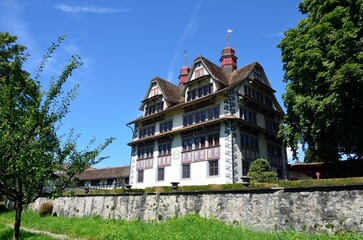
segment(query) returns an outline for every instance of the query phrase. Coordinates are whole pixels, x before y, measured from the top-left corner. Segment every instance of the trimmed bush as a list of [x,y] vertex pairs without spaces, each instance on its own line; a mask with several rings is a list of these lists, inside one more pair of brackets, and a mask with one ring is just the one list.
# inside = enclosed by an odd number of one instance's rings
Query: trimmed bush
[[271,170],[271,167],[269,163],[266,159],[261,158],[254,161],[253,161],[250,167],[250,169],[247,175],[247,176],[252,177],[251,182],[271,183],[277,182],[277,174]]
[[39,213],[41,217],[48,216],[52,215],[53,209],[53,203],[51,202],[44,202],[40,204]]

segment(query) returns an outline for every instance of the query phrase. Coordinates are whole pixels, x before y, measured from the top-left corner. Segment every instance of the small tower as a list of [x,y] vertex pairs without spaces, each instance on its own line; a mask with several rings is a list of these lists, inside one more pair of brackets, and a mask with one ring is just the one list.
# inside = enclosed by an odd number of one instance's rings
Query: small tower
[[187,65],[187,54],[186,50],[184,50],[185,56],[184,54],[185,61],[185,65],[181,68],[180,73],[178,78],[179,80],[179,86],[182,86],[187,80],[190,70],[190,69]]
[[227,31],[226,40],[226,47],[222,50],[221,57],[219,61],[221,62],[221,66],[224,70],[225,72],[230,73],[237,69],[237,59],[238,59],[235,55],[235,50],[231,47],[229,45],[229,33],[231,33],[233,31],[228,29]]

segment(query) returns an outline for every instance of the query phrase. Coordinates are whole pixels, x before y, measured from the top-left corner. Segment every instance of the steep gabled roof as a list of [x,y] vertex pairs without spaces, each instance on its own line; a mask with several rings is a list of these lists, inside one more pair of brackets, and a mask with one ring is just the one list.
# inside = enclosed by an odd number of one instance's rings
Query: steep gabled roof
[[201,60],[205,66],[210,72],[213,78],[222,83],[225,85],[228,85],[228,74],[220,67],[211,62],[207,59],[200,55],[193,61],[196,62],[197,60]]
[[161,92],[161,95],[167,100],[175,104],[179,103],[184,101],[184,97],[181,96],[181,87],[175,85],[157,76],[155,76],[150,82],[150,84],[140,107],[139,106],[139,110],[143,110],[145,103],[149,98],[149,94],[151,89],[151,83],[155,81],[159,87]]
[[234,71],[230,74],[229,75],[229,83],[230,85],[234,83],[247,78],[252,71],[256,66],[259,63],[255,62],[253,62],[249,64]]
[[173,84],[165,80],[158,77],[153,78],[155,79],[159,86],[163,94],[164,98],[171,102],[176,103],[183,102],[184,100],[184,98],[180,95],[181,89],[180,87]]
[[125,166],[123,167],[117,167],[98,169],[88,169],[81,173],[78,178],[82,181],[91,180],[109,179],[113,179],[123,177],[129,177],[130,173],[130,168],[129,166]]

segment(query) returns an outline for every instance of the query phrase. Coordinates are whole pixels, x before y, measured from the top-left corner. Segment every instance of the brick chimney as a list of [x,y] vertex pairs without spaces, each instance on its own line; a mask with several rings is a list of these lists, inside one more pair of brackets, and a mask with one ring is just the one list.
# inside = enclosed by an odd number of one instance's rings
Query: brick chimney
[[179,78],[178,76],[179,80],[179,86],[183,85],[187,80],[190,70],[190,68],[186,65],[182,67],[180,71]]
[[225,72],[230,73],[237,69],[237,58],[235,55],[235,50],[229,46],[226,46],[222,51],[221,55],[222,55],[219,61],[221,62],[221,66],[224,70]]

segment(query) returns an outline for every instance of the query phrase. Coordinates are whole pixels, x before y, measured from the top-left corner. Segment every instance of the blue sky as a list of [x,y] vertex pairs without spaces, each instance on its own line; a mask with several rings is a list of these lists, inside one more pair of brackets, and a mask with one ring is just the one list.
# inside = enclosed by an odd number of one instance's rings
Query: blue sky
[[200,54],[218,65],[221,52],[226,44],[226,29],[233,29],[229,43],[236,51],[239,68],[257,60],[263,67],[276,93],[277,98],[282,106],[281,96],[285,89],[280,50],[276,46],[281,40],[285,31],[296,26],[299,20],[304,17],[297,9],[299,0],[256,0],[252,1],[242,0],[185,0],[181,1],[115,0],[100,1],[58,0],[51,1],[41,0],[0,0],[0,31],[10,33],[18,37],[18,42],[28,47],[29,60],[24,67],[29,72],[33,74],[50,44],[63,34],[67,35],[66,39],[47,65],[41,81],[46,90],[51,76],[57,76],[72,54],[80,55],[85,65],[76,70],[67,83],[66,89],[70,89],[75,84],[80,84],[80,90],[76,99],[72,102],[71,111],[66,117],[61,131],[65,132],[71,128],[81,135],[79,146],[84,147],[94,135],[99,143],[108,137],[117,137],[116,141],[104,151],[102,155],[111,157],[95,166],[99,168],[128,165],[130,160],[130,148],[127,144],[131,139],[131,130],[125,125],[142,114],[138,109],[152,78],[158,76],[177,85],[179,71],[184,62],[184,50],[188,51],[188,65]]

